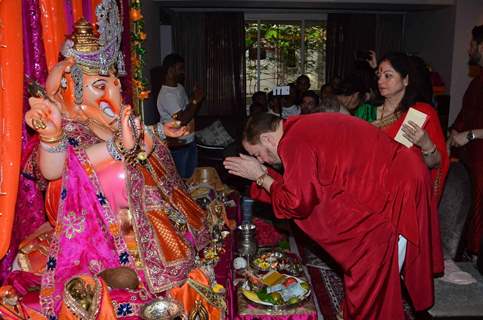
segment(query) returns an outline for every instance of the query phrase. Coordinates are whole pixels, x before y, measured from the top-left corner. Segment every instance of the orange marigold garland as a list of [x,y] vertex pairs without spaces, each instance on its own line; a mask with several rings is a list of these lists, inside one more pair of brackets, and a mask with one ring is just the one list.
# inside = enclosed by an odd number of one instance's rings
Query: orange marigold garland
[[130,12],[129,12],[131,23],[131,51],[132,73],[132,79],[134,99],[134,106],[141,112],[143,101],[149,97],[150,91],[146,89],[148,85],[144,75],[145,55],[146,51],[144,47],[144,43],[147,37],[146,33],[144,31],[144,18],[142,14],[141,0],[130,0]]

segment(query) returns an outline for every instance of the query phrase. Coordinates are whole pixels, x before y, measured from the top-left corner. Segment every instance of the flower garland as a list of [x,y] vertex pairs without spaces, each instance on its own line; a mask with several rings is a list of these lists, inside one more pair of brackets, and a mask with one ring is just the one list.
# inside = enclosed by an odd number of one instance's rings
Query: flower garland
[[135,105],[140,109],[144,100],[149,97],[150,91],[146,89],[148,85],[143,72],[145,61],[145,55],[146,51],[143,46],[147,36],[144,30],[144,18],[142,14],[141,1],[139,0],[130,0],[130,6],[131,34],[131,54],[132,76],[133,80],[132,81]]

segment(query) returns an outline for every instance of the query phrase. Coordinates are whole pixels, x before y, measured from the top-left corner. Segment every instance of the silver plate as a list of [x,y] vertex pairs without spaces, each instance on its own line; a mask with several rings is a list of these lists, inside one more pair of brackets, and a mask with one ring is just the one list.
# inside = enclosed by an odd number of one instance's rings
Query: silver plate
[[[303,274],[303,267],[299,259],[296,257],[277,250],[269,249],[260,249],[257,254],[251,261],[251,267],[260,273],[266,273],[273,270],[277,271],[281,273],[288,274],[292,276],[299,276]],[[277,262],[276,267],[269,266],[268,268],[263,268],[256,264],[254,261],[264,255],[270,255],[266,262],[269,263]],[[288,264],[280,264],[280,260],[287,260]]]
[[303,282],[309,283],[309,287],[302,296],[298,297],[299,300],[296,303],[288,304],[289,303],[277,305],[264,301],[255,301],[249,298],[242,289],[245,287],[249,287],[249,283],[247,279],[240,289],[243,297],[250,303],[255,305],[259,307],[266,308],[276,311],[288,310],[289,309],[296,308],[306,303],[312,292],[309,281],[307,280],[303,280],[297,277],[293,276],[288,276],[295,279],[300,283]]

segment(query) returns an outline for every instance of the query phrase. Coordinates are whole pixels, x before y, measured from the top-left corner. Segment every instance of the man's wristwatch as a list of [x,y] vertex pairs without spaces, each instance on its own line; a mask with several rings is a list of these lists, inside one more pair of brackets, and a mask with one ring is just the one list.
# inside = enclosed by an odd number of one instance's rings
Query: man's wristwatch
[[259,176],[256,180],[256,184],[258,187],[262,187],[263,185],[264,179],[267,175],[267,173],[262,174],[260,177]]
[[476,139],[476,137],[475,133],[471,130],[467,133],[466,137],[468,141],[472,141]]

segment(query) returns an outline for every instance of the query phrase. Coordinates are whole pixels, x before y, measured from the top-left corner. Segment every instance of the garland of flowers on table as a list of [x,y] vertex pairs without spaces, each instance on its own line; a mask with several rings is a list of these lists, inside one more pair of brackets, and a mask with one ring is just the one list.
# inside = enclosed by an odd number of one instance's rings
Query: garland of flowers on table
[[147,37],[146,33],[144,31],[144,18],[142,14],[141,0],[130,0],[130,7],[131,31],[131,55],[132,71],[133,99],[134,105],[140,112],[144,100],[149,97],[150,92],[147,88],[148,85],[144,75],[145,55],[146,51],[144,47],[144,43]]

